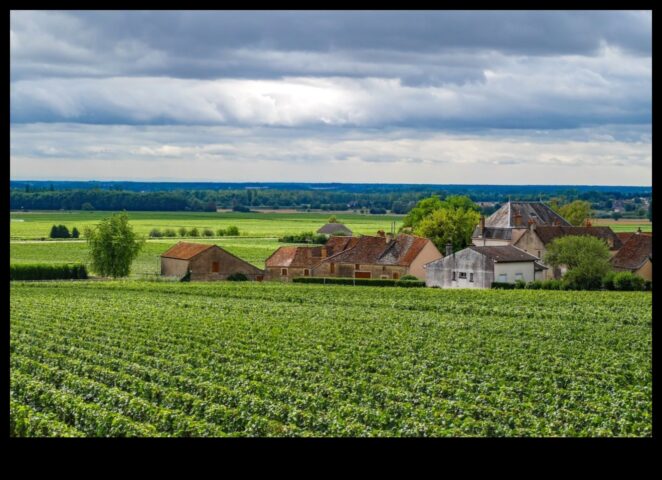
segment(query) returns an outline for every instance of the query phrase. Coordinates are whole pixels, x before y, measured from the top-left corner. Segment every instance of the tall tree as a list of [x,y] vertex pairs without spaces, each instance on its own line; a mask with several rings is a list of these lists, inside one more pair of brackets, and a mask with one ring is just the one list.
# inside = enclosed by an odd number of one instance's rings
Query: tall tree
[[129,224],[127,214],[123,212],[104,219],[95,227],[87,229],[85,233],[89,249],[89,254],[91,258],[91,269],[103,276],[110,276],[115,278],[127,276],[130,272],[131,264],[138,254],[144,244],[144,239],[138,238]]
[[607,244],[601,239],[591,236],[566,236],[555,239],[548,246],[544,259],[545,263],[554,267],[566,266],[567,271],[563,280],[573,288],[582,289],[595,289],[600,288],[604,276],[612,270],[609,260],[611,256]]
[[575,200],[575,201],[559,207],[554,208],[554,206],[551,207],[560,215],[573,225],[576,226],[581,226],[591,215],[591,206],[590,202],[582,200]]
[[422,219],[414,229],[414,234],[428,238],[435,244],[439,250],[443,252],[447,243],[450,242],[453,246],[453,250],[459,250],[465,248],[471,241],[471,236],[474,229],[480,219],[480,214],[476,211],[472,209],[443,207],[433,211]]

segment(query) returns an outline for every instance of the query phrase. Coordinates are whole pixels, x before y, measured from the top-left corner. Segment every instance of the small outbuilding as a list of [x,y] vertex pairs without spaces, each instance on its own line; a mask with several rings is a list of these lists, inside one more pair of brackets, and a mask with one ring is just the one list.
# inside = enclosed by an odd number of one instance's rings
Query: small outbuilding
[[185,242],[179,242],[161,255],[161,276],[168,276],[183,277],[190,271],[190,281],[202,281],[225,280],[231,275],[239,273],[244,275],[250,280],[262,281],[264,277],[264,271],[230,253],[216,245]]
[[631,234],[616,255],[611,258],[611,263],[615,271],[629,271],[640,276],[646,280],[652,281],[652,236],[638,232],[635,234]]
[[452,247],[447,245],[446,256],[428,263],[424,266],[426,273],[426,286],[430,287],[451,288],[491,288],[492,282],[515,283],[518,279],[527,282],[542,279],[544,270],[548,268],[538,262],[538,258],[510,245],[500,246],[471,246],[456,253],[452,253]]
[[328,236],[335,235],[352,236],[352,231],[343,224],[335,222],[333,223],[328,223],[319,229],[318,228],[317,233],[326,235]]

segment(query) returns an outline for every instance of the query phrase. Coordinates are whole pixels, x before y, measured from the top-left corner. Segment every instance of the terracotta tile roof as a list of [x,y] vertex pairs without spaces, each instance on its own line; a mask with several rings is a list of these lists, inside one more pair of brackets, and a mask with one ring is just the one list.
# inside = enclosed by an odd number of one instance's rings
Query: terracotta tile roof
[[355,246],[359,239],[359,237],[335,236],[331,236],[328,240],[325,245],[327,248],[327,256],[331,256],[349,248],[351,248]]
[[605,240],[612,250],[619,250],[622,246],[622,242],[618,235],[613,232],[610,227],[593,227],[557,226],[535,226],[535,232],[542,242],[546,245],[553,240],[562,236],[573,235],[577,236],[588,235],[596,237]]
[[616,232],[616,234],[623,244],[630,238],[630,236],[634,234],[634,232]]
[[352,235],[352,231],[345,226],[344,224],[340,223],[328,223],[319,229],[318,228],[317,233],[328,234],[333,234],[337,232],[343,232],[349,235]]
[[266,259],[265,264],[266,267],[286,267],[290,266],[296,255],[298,247],[294,246],[281,246],[269,257]]
[[176,259],[189,260],[206,250],[215,246],[212,244],[202,244],[186,242],[179,242],[162,254],[161,257],[174,258]]
[[540,259],[518,248],[511,245],[506,245],[504,246],[469,246],[469,248],[486,256],[496,262],[502,263],[507,262],[511,262],[536,261]]
[[420,252],[430,240],[420,237],[404,234],[400,234],[394,239],[387,241],[386,237],[378,236],[366,236],[358,237],[353,246],[350,246],[345,250],[338,254],[336,254],[323,261],[332,261],[336,263],[393,265],[401,265],[406,266],[410,265]]
[[528,225],[530,220],[537,225],[552,225],[557,221],[560,225],[571,226],[571,224],[564,219],[545,204],[541,202],[517,202],[513,201],[505,204],[485,220],[485,227],[510,228],[517,226],[517,216],[519,215],[520,221],[519,225],[524,228]]
[[622,269],[635,270],[641,267],[647,259],[652,259],[652,235],[633,234],[616,254],[611,259],[612,265],[616,268]]
[[319,263],[327,257],[337,254],[348,248],[353,247],[358,241],[358,237],[351,237],[331,236],[325,245],[321,246],[283,246],[278,249],[265,261],[265,265],[269,267],[310,267]]

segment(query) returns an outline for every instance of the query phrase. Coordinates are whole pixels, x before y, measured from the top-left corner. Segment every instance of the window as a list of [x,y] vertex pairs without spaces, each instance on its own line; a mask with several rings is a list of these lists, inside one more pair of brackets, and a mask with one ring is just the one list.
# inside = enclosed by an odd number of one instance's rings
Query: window
[[218,273],[220,269],[219,262],[212,262],[212,272],[214,273]]
[[469,275],[469,282],[474,282],[474,275],[475,274],[471,273]]
[[388,275],[381,275],[381,277],[379,278],[384,279],[388,279]]
[[466,279],[467,277],[467,273],[465,272],[459,272],[459,278],[462,279]]
[[507,274],[504,273],[499,275],[499,282],[504,283],[508,282],[507,281]]
[[330,263],[330,273],[335,273],[335,265],[334,263]]
[[456,273],[454,270],[452,273],[452,281],[455,281],[456,279]]
[[538,253],[538,258],[541,258],[541,251],[536,252]]
[[393,272],[393,279],[399,279],[399,273],[395,272]]
[[308,269],[304,269],[304,276],[310,276],[310,270]]
[[523,274],[521,273],[516,273],[515,276],[515,280],[523,280]]
[[287,270],[286,268],[282,268],[281,271],[281,276],[287,276]]
[[360,270],[360,264],[355,264],[355,270]]

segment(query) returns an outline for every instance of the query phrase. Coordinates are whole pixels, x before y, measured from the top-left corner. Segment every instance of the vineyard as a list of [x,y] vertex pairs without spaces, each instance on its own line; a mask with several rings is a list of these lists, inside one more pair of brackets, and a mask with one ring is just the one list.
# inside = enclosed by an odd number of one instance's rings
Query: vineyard
[[13,436],[652,436],[652,300],[650,292],[481,291],[254,283],[176,284],[133,281],[100,282],[80,281],[73,289],[70,282],[12,283],[10,303],[10,423]]

